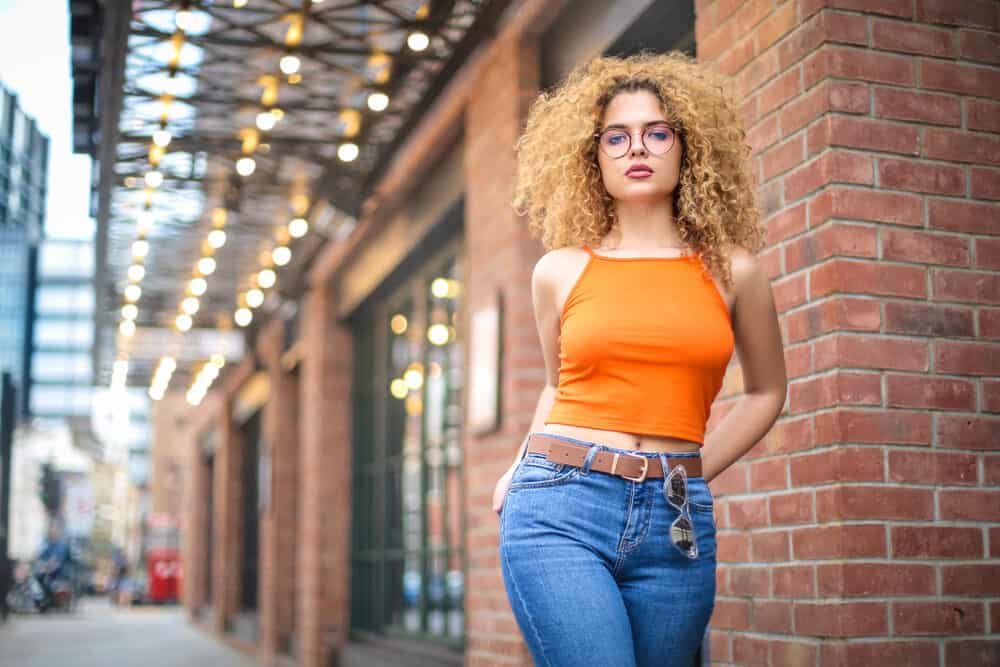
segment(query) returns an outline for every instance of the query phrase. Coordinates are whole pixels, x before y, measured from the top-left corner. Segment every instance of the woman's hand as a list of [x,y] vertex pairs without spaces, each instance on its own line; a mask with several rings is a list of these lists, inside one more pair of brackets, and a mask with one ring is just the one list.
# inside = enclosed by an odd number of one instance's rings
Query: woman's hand
[[499,513],[503,504],[515,468],[511,467],[500,477],[495,486],[492,507],[494,512]]

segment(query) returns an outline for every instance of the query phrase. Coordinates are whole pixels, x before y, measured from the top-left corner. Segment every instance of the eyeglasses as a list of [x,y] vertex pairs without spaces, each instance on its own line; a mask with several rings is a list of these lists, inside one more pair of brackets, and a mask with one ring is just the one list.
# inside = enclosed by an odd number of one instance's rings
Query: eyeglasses
[[[664,123],[656,123],[644,128],[641,135],[641,142],[648,153],[659,156],[665,154],[670,151],[675,142],[676,132],[668,125]],[[602,151],[610,158],[617,159],[626,155],[632,147],[632,133],[622,128],[608,128],[602,132],[598,132],[594,134]]]
[[670,471],[664,487],[664,494],[669,504],[681,513],[672,523],[670,529],[670,537],[673,544],[681,553],[690,559],[696,559],[698,555],[697,543],[688,501],[686,468],[677,464]]

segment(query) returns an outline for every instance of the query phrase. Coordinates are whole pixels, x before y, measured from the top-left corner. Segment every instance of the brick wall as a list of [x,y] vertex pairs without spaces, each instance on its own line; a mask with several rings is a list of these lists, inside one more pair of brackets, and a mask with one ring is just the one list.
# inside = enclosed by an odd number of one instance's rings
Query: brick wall
[[[768,247],[761,255],[772,280],[784,336],[790,384],[787,408],[776,427],[748,456],[714,481],[720,546],[717,608],[712,621],[712,655],[717,664],[830,665],[872,664],[979,665],[1000,663],[1000,481],[1000,342],[1000,205],[1000,4],[991,1],[869,0],[732,1],[698,1],[696,34],[700,59],[734,76],[755,156],[752,164],[768,229]],[[740,389],[738,369],[732,368],[713,418],[718,419]]]

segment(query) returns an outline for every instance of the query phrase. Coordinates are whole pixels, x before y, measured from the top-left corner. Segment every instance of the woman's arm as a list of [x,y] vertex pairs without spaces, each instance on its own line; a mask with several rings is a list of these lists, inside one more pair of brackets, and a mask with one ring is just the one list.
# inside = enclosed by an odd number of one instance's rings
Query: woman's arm
[[731,265],[735,294],[732,317],[736,351],[739,359],[744,382],[744,395],[739,398],[736,404],[707,436],[702,451],[704,476],[708,482],[742,457],[769,431],[783,408],[787,390],[787,380],[782,339],[769,280],[755,255],[741,249],[733,252]]

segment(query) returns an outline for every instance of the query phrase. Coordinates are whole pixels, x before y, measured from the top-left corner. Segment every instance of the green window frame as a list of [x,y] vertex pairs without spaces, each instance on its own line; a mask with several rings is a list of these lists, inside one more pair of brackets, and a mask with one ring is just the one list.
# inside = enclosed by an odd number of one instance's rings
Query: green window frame
[[461,652],[464,648],[466,566],[462,460],[464,349],[460,336],[462,281],[461,239],[438,245],[415,270],[374,296],[354,321],[355,362],[353,385],[354,421],[351,624],[352,636],[361,639],[384,638],[418,640]]

